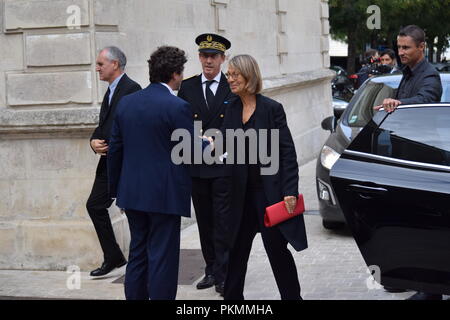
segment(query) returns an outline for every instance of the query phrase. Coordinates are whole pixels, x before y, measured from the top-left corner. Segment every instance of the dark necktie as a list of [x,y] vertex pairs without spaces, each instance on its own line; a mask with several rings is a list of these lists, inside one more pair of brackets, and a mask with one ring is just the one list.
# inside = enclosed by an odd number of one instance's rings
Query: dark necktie
[[100,123],[103,122],[104,118],[105,118],[109,108],[109,100],[110,90],[108,86],[108,89],[106,93],[105,94],[102,104],[100,112]]
[[109,86],[106,92],[103,100],[103,104],[106,104],[104,105],[109,106],[109,101],[110,91],[111,93]]
[[214,97],[215,97],[210,87],[213,82],[214,84],[215,80],[210,80],[212,81],[206,81],[206,99],[209,110],[210,109],[213,107]]

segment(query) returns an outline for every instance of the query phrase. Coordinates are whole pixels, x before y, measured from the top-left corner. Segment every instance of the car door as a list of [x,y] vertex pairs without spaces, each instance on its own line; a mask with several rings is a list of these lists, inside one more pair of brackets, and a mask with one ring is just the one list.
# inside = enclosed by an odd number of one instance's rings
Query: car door
[[337,198],[361,253],[370,269],[380,271],[376,278],[385,286],[435,293],[450,294],[450,104],[437,104],[435,105],[409,106],[399,107],[396,111],[389,115],[382,111],[378,112],[344,152],[332,168],[330,176]]

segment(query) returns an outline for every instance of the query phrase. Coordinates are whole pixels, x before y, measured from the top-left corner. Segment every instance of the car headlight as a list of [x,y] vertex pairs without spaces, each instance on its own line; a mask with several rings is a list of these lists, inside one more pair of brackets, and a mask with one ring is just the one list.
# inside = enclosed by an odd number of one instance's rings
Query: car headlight
[[326,169],[330,170],[339,158],[340,154],[330,147],[329,147],[325,145],[322,149],[321,154],[321,163]]

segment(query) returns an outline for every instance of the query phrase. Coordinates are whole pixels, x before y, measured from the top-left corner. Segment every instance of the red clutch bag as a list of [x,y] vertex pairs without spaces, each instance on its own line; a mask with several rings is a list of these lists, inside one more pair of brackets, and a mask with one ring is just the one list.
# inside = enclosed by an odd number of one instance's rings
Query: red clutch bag
[[284,201],[282,201],[266,208],[264,218],[264,223],[266,227],[271,227],[301,214],[305,211],[303,195],[299,193],[296,206],[293,213],[289,214],[286,208]]

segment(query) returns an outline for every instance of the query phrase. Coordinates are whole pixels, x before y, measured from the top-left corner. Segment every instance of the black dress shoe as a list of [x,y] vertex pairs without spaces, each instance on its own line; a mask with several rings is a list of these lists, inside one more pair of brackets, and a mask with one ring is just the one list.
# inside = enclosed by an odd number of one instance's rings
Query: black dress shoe
[[222,296],[223,298],[224,294],[224,282],[218,284],[216,284],[215,287],[216,292],[220,294],[220,296]]
[[417,293],[406,299],[407,300],[442,300],[442,295],[436,294],[431,294],[423,292],[417,292]]
[[198,283],[197,284],[197,289],[204,289],[209,288],[213,286],[214,286],[215,282],[215,277],[212,275],[207,275]]
[[124,266],[127,262],[125,259],[117,263],[112,263],[104,262],[100,268],[93,270],[90,274],[90,276],[95,277],[103,276],[109,273],[113,270],[120,267]]

